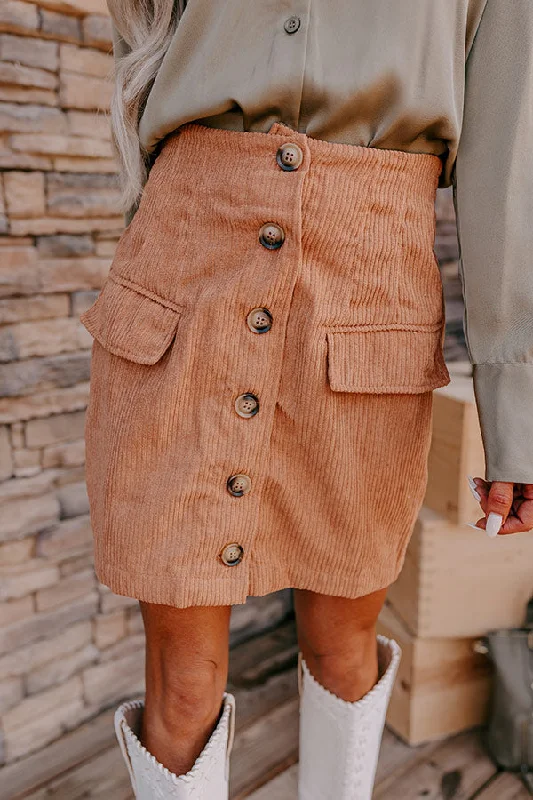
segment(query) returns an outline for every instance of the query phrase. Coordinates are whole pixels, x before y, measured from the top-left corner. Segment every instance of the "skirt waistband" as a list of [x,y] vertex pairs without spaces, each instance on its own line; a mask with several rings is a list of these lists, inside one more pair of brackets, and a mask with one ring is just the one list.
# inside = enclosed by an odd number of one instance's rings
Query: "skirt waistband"
[[[244,291],[251,304],[268,307],[274,293],[285,297],[298,280],[299,290],[314,298],[315,324],[380,324],[441,325],[442,316],[441,279],[433,247],[436,230],[435,197],[442,164],[439,156],[324,142],[295,131],[279,122],[272,125],[268,133],[232,131],[187,122],[164,141],[151,169],[137,213],[118,246],[112,266],[113,275],[148,291],[162,303],[194,310],[216,290],[242,299]],[[250,291],[252,277],[261,283],[261,290]]]
[[163,141],[160,151],[171,157],[171,153],[189,147],[207,150],[212,167],[212,160],[215,156],[225,162],[232,159],[247,159],[252,169],[254,158],[259,162],[272,154],[273,139],[280,148],[284,144],[297,144],[303,152],[303,160],[298,169],[306,171],[310,167],[316,171],[327,170],[331,173],[353,175],[354,179],[364,180],[365,174],[384,175],[389,196],[400,208],[409,195],[415,194],[418,200],[434,197],[443,165],[441,158],[435,154],[421,153],[325,141],[295,130],[284,123],[274,122],[268,132],[232,130],[212,127],[196,122],[187,122],[169,134]]

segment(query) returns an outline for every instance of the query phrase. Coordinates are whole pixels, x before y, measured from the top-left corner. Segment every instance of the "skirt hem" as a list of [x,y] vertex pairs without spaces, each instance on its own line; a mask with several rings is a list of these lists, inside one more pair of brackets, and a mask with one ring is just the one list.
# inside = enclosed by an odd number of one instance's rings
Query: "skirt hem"
[[179,576],[163,576],[145,573],[140,575],[120,569],[96,569],[98,580],[116,594],[133,598],[143,602],[167,605],[179,608],[197,606],[243,605],[249,597],[259,597],[286,589],[301,589],[325,595],[356,599],[387,587],[397,579],[403,564],[397,564],[387,577],[382,572],[380,578],[369,575],[363,580],[355,580],[353,575],[344,577],[336,574],[333,586],[331,575],[310,575],[308,568],[303,575],[271,574],[269,581],[250,578],[238,582],[230,577],[217,580],[191,580],[190,575],[185,578],[181,586]]

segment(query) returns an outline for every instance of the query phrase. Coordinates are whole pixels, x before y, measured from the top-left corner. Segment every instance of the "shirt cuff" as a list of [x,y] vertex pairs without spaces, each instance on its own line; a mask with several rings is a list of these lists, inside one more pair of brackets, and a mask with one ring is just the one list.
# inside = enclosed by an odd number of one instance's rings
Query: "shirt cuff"
[[478,411],[485,454],[485,480],[519,483],[533,483],[533,364],[524,363],[473,364],[473,381],[475,397]]

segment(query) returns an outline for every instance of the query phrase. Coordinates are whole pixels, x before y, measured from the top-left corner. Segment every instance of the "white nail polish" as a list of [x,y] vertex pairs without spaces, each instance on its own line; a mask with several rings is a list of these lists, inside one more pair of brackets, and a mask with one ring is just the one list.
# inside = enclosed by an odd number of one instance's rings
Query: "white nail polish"
[[502,524],[503,518],[502,516],[494,512],[490,512],[488,518],[487,517],[486,530],[487,536],[492,538],[497,536]]
[[479,502],[481,501],[481,497],[478,492],[477,488],[472,476],[468,475],[467,477],[469,485],[471,492],[475,499]]
[[464,523],[469,527],[476,529],[474,530],[480,531],[484,529],[479,528],[476,524],[468,522],[469,523]]

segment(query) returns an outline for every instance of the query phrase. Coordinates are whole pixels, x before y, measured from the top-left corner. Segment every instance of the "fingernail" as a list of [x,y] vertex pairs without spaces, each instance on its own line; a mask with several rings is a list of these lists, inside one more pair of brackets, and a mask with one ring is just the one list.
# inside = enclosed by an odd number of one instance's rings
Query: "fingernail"
[[464,524],[479,531],[483,530],[483,529],[478,527],[476,524],[468,522]]
[[487,519],[486,526],[486,532],[488,536],[492,538],[498,535],[503,520],[502,516],[494,512],[490,512]]
[[475,499],[479,502],[481,501],[481,497],[478,492],[477,488],[472,476],[468,475],[467,477],[469,485],[471,492]]

